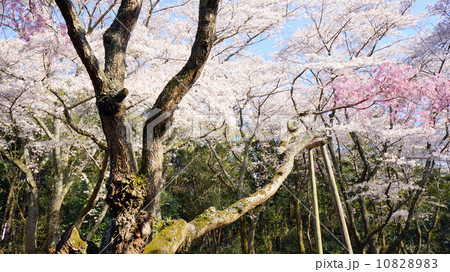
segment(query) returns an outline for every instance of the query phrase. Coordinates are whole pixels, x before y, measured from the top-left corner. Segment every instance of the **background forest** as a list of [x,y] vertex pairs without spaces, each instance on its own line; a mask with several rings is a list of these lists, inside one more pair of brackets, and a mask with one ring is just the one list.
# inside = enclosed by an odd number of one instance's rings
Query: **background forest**
[[[153,189],[156,197],[140,205],[136,217],[151,204],[151,228],[145,244],[176,224],[179,217],[191,223],[203,216],[227,210],[240,200],[271,185],[277,178],[291,149],[293,133],[312,131],[323,142],[330,157],[354,253],[450,253],[450,121],[449,53],[450,49],[450,1],[394,0],[265,0],[237,1],[156,0],[143,2],[134,30],[123,26],[132,35],[123,57],[124,112],[126,142],[133,154],[132,164],[139,170],[128,184],[129,188],[146,187],[153,172],[144,170],[147,126],[170,119],[170,128],[161,138],[161,176]],[[0,253],[53,253],[66,230],[73,225],[83,240],[88,241],[87,253],[100,253],[111,244],[111,225],[116,213],[108,181],[113,179],[114,158],[103,114],[92,73],[73,45],[73,37],[62,4],[72,2],[88,42],[107,73],[111,61],[103,34],[121,13],[119,1],[76,0],[70,1],[37,0],[25,1],[3,1],[0,10]],[[292,156],[293,164],[274,195],[242,215],[239,219],[194,236],[174,249],[180,253],[317,253],[317,246],[309,154],[314,155],[323,249],[323,253],[347,253],[334,205],[322,151],[303,149]],[[172,79],[191,59],[198,36],[199,9],[212,2],[219,2],[214,35],[206,64],[170,115],[159,114],[160,92],[167,89]],[[133,239],[140,236],[134,228]]]

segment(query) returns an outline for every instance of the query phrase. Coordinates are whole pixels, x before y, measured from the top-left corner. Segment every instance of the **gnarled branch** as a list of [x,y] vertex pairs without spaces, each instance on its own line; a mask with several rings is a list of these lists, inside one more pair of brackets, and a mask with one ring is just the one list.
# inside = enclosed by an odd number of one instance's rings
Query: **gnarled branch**
[[283,182],[291,172],[294,164],[294,159],[296,155],[310,143],[313,141],[316,136],[312,131],[305,131],[301,136],[299,132],[295,132],[294,142],[286,149],[281,163],[277,169],[274,176],[266,185],[247,197],[241,199],[223,210],[218,211],[213,206],[188,223],[182,219],[176,220],[170,225],[161,231],[144,249],[144,253],[174,253],[184,244],[189,244],[192,240],[200,237],[208,232],[231,223],[238,219],[250,210],[261,204],[274,195]]

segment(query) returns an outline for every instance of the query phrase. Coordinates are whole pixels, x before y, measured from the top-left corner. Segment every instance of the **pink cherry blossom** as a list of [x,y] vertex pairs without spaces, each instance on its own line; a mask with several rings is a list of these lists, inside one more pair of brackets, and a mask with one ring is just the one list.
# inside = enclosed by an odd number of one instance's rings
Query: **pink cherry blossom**
[[404,125],[423,126],[432,125],[436,120],[437,115],[442,112],[449,112],[450,80],[441,74],[430,77],[420,74],[419,71],[407,65],[401,63],[385,62],[380,65],[375,67],[369,75],[361,72],[351,72],[347,71],[333,83],[331,88],[335,91],[335,95],[332,107],[341,107],[345,106],[358,110],[364,110],[373,115],[382,111],[389,112],[391,116],[392,121],[403,123]]
[[0,26],[9,28],[16,32],[20,37],[26,41],[29,41],[31,36],[42,30],[46,24],[46,20],[44,17],[43,6],[43,2],[39,0],[19,1],[21,0],[10,0],[2,2],[2,22]]

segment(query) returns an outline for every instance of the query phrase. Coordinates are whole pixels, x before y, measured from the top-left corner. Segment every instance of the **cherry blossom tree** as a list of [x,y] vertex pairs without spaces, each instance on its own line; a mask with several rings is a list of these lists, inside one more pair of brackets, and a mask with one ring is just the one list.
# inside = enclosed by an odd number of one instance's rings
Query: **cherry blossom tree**
[[48,17],[46,16],[47,12],[45,12],[45,6],[43,2],[39,0],[35,1],[2,1],[1,10],[1,18],[0,25],[3,29],[3,27],[8,28],[16,33],[20,38],[24,40],[29,41],[31,36],[37,32],[41,31],[45,27]]
[[435,74],[440,73],[448,75],[449,35],[449,26],[450,22],[449,15],[449,2],[446,0],[440,0],[434,5],[429,7],[429,14],[433,16],[439,16],[438,23],[430,29],[427,25],[421,27],[416,30],[418,33],[411,43],[411,44],[407,58],[410,63],[416,66],[424,72],[431,74]]
[[[272,196],[291,172],[296,155],[318,136],[330,135],[329,147],[345,202],[351,235],[362,253],[369,244],[372,252],[376,252],[375,234],[381,236],[382,228],[372,229],[375,221],[386,227],[393,219],[404,218],[403,234],[430,176],[437,157],[444,159],[447,154],[449,83],[444,74],[423,75],[411,67],[396,62],[407,44],[403,30],[418,23],[410,11],[414,1],[262,1],[127,1],[56,0],[57,8],[38,2],[10,2],[13,8],[5,13],[3,23],[18,36],[2,40],[1,81],[8,87],[2,94],[2,124],[9,129],[3,131],[2,153],[9,161],[22,160],[23,172],[35,171],[29,182],[31,188],[44,158],[56,158],[53,167],[55,186],[49,220],[48,248],[53,248],[57,239],[59,216],[57,212],[74,177],[81,177],[88,157],[97,166],[100,176],[90,199],[69,232],[79,228],[96,199],[104,175],[108,176],[106,201],[109,207],[109,223],[103,237],[102,252],[119,253],[173,253],[207,232],[234,222]],[[213,162],[209,165],[236,196],[235,203],[223,210],[209,209],[188,222],[182,219],[174,220],[158,234],[151,226],[159,220],[161,191],[165,188],[164,153],[181,148],[191,139],[209,145]],[[223,143],[230,147],[230,155],[238,162],[234,169],[225,169],[214,147]],[[249,179],[270,163],[275,172],[256,185],[257,191],[251,195],[248,189],[257,181]],[[268,152],[259,156],[260,161],[251,161],[260,146],[269,147],[270,140],[280,144],[280,154]],[[415,171],[411,157],[423,157],[422,183],[408,176]],[[277,52],[269,56],[258,52],[258,47],[276,41]],[[42,10],[42,19],[17,16],[36,9]],[[375,201],[380,208],[379,214],[367,209],[366,201]],[[18,151],[13,144],[18,138],[28,140]],[[362,220],[364,236],[360,235],[356,219]],[[363,215],[359,219],[353,214],[357,208]],[[395,176],[398,170],[405,170],[404,176]],[[369,154],[379,155],[382,160],[374,160]],[[7,52],[18,52],[19,60]],[[344,172],[343,165],[351,165],[350,170]],[[24,161],[25,149],[31,156]],[[346,183],[347,176],[355,180]]]
[[[75,51],[67,47],[69,40],[63,33],[66,29],[59,22],[52,19],[52,9],[44,3],[30,1],[29,3],[8,1],[10,15],[6,12],[2,14],[10,19],[3,21],[2,29],[6,29],[13,37],[17,33],[17,38],[2,40],[1,80],[4,87],[1,94],[2,116],[2,137],[1,149],[3,156],[22,170],[28,183],[28,207],[26,235],[27,239],[27,252],[33,253],[53,250],[60,238],[60,212],[63,201],[73,183],[79,178],[87,163],[97,160],[99,150],[106,149],[102,139],[92,136],[101,134],[94,129],[88,128],[87,124],[92,121],[87,118],[81,118],[83,111],[93,106],[92,97],[86,94],[90,88],[84,74],[77,73],[80,63],[74,61]],[[47,178],[51,187],[46,222],[46,241],[36,250],[36,228],[39,216],[45,213],[39,207],[39,199]],[[26,24],[16,23],[7,20],[26,20]],[[24,16],[28,12],[37,12],[39,16]],[[52,168],[50,175],[44,174],[48,167]],[[77,118],[76,123],[71,118]]]
[[[355,164],[355,172],[359,174],[359,179],[354,184],[351,190],[359,190],[360,202],[370,198],[373,202],[387,201],[388,212],[381,225],[374,230],[367,223],[366,234],[370,237],[379,232],[389,223],[392,217],[403,212],[406,222],[401,235],[385,250],[391,252],[396,248],[408,229],[414,215],[415,207],[427,183],[432,181],[431,172],[437,161],[446,160],[448,153],[448,139],[449,81],[444,76],[439,74],[432,77],[421,75],[419,71],[403,64],[385,63],[373,69],[373,74],[359,73],[347,74],[334,82],[335,97],[333,103],[341,109],[345,108],[345,115],[336,114],[335,117],[339,125],[335,128],[338,134],[350,132],[351,138],[363,163],[362,169],[358,171]],[[376,160],[372,166],[368,158],[368,152],[364,150],[362,141],[370,144],[377,148],[377,156],[385,158]],[[422,177],[418,180],[414,178],[414,166],[425,163]],[[400,209],[409,201],[410,206],[408,211]],[[367,211],[363,209],[364,220],[368,223]],[[387,168],[387,174],[380,171],[384,163]],[[409,191],[406,198],[402,198],[400,192]],[[363,247],[369,241],[366,237],[362,243]],[[380,196],[383,191],[387,199]],[[403,175],[399,176],[397,171],[401,171]],[[358,132],[364,139],[357,136]]]
[[[54,248],[59,240],[59,213],[62,203],[72,184],[80,175],[86,163],[90,161],[89,156],[95,156],[99,148],[88,138],[82,137],[77,139],[77,132],[85,131],[78,127],[84,120],[70,126],[64,126],[62,120],[67,121],[65,114],[70,117],[78,114],[69,112],[66,104],[62,104],[58,99],[65,95],[66,90],[73,89],[81,96],[86,89],[85,80],[80,80],[73,76],[70,63],[63,61],[65,54],[74,54],[74,52],[64,52],[67,41],[63,36],[55,36],[54,31],[43,31],[38,34],[31,36],[28,41],[18,40],[2,40],[2,70],[3,76],[2,81],[5,87],[2,91],[2,119],[3,133],[2,151],[4,155],[12,159],[28,172],[30,186],[35,190],[30,196],[30,201],[35,207],[29,207],[30,215],[39,216],[39,212],[30,212],[34,209],[38,210],[39,206],[38,202],[31,201],[31,196],[38,200],[38,187],[36,181],[43,167],[50,164],[54,167],[53,178],[54,182],[48,214],[47,225],[48,240],[44,246],[46,249]],[[31,235],[37,231],[30,229],[26,231],[29,235],[29,245],[35,243]],[[83,104],[78,102],[70,105],[71,109],[79,110],[79,106]],[[21,143],[20,147],[12,143]],[[35,251],[29,246],[29,252]],[[11,56],[22,56],[23,59]],[[66,86],[60,82],[66,82]]]

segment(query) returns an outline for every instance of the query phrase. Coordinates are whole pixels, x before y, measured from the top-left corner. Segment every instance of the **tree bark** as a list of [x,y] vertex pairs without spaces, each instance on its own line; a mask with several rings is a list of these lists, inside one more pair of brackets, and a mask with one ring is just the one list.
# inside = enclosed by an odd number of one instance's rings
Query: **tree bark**
[[46,233],[47,237],[45,243],[44,248],[46,252],[51,252],[56,246],[60,238],[60,212],[64,197],[63,196],[63,177],[57,176],[54,182],[53,187],[51,200],[50,205],[47,212],[47,222]]
[[240,220],[240,231],[241,249],[243,254],[249,254],[249,247],[247,221],[244,215]]
[[88,243],[86,241],[82,240],[77,229],[76,229],[75,225],[71,225],[62,236],[62,237],[61,241],[57,244],[55,251],[56,254],[86,254],[87,252]]
[[119,253],[134,252],[133,248],[128,249],[133,237],[132,227],[136,221],[135,217],[142,206],[145,194],[141,186],[135,186],[137,170],[131,143],[127,137],[127,124],[123,102],[129,91],[123,88],[125,73],[125,60],[127,46],[141,9],[142,1],[138,0],[126,0],[122,1],[116,17],[111,25],[104,34],[103,39],[105,51],[105,67],[104,71],[99,67],[99,63],[86,39],[86,33],[74,7],[70,0],[55,0],[65,20],[70,38],[93,83],[96,99],[96,103],[107,142],[111,165],[110,170],[110,177],[107,183],[107,201],[110,207],[111,223],[111,241],[107,242],[108,247],[105,251]]
[[256,231],[257,223],[259,219],[259,214],[261,213],[257,213],[254,217],[250,219],[250,227],[248,240],[249,252],[251,254],[256,254],[255,243],[255,235]]
[[[44,251],[51,252],[55,248],[60,238],[60,213],[61,207],[63,203],[64,197],[64,182],[63,161],[61,153],[61,147],[59,146],[55,148],[54,147],[53,152],[54,171],[53,178],[54,180],[50,205],[48,209],[47,216],[47,220],[46,233],[47,237],[44,246]],[[55,121],[54,140],[60,140],[60,130],[59,121]]]
[[192,47],[190,56],[187,62],[180,72],[171,79],[158,97],[151,110],[151,114],[145,123],[143,133],[142,165],[139,171],[139,175],[146,176],[149,180],[149,185],[147,191],[145,209],[142,213],[142,227],[140,232],[143,236],[135,240],[145,245],[151,233],[151,223],[157,209],[161,192],[163,188],[163,154],[164,150],[162,141],[170,127],[172,116],[182,99],[200,76],[208,58],[215,39],[215,29],[219,0],[201,0],[199,6],[199,19],[196,37]]
[[[36,238],[37,226],[39,215],[39,193],[37,187],[33,186],[27,185],[27,207],[28,211],[26,221],[26,252],[29,254],[37,254],[36,247]],[[31,176],[32,177],[27,177],[27,179],[31,178],[35,179]]]

